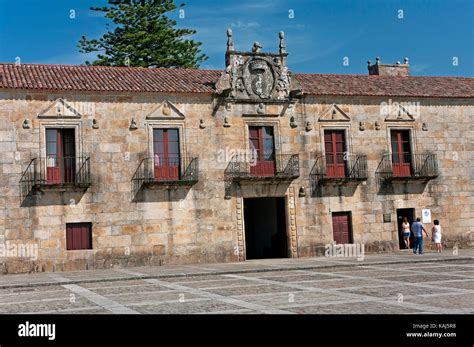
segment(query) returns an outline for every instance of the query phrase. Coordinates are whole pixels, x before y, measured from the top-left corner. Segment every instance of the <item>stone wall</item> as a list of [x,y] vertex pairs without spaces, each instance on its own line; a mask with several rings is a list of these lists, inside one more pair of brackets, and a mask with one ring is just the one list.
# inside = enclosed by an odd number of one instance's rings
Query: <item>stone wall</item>
[[[325,244],[332,242],[331,212],[351,210],[354,242],[366,244],[366,249],[374,251],[398,249],[396,208],[415,208],[418,216],[423,208],[431,208],[433,216],[441,221],[448,245],[472,246],[474,229],[473,202],[473,100],[404,99],[399,101],[420,103],[420,113],[412,120],[389,122],[380,113],[380,104],[390,100],[373,97],[328,97],[320,98],[306,97],[292,106],[278,104],[265,106],[265,112],[254,112],[254,104],[226,104],[210,95],[149,95],[145,94],[107,95],[13,91],[3,90],[0,96],[0,242],[36,242],[39,247],[38,259],[5,258],[2,272],[52,271],[150,264],[217,262],[239,261],[245,259],[242,216],[242,197],[286,196],[290,245],[290,256],[314,256],[322,253]],[[78,129],[78,147],[91,158],[92,185],[85,191],[44,192],[28,201],[20,201],[19,180],[31,158],[42,154],[44,124],[73,125]],[[274,126],[278,153],[294,153],[300,156],[300,177],[289,184],[253,184],[246,186],[234,186],[231,198],[225,199],[224,172],[234,151],[247,149],[248,124],[266,124]],[[142,191],[139,200],[131,192],[131,179],[140,162],[150,152],[150,127],[162,125],[181,128],[182,155],[199,157],[199,180],[194,186]],[[388,126],[406,126],[411,128],[417,151],[431,151],[438,155],[440,177],[422,184],[409,184],[390,193],[381,193],[376,184],[375,172],[383,154],[389,150]],[[318,153],[322,151],[322,130],[325,126],[347,129],[351,152],[367,154],[369,179],[353,188],[329,188],[322,196],[313,196],[309,174]],[[93,222],[93,250],[66,251],[65,223]],[[79,117],[42,118],[38,116],[59,98],[83,114]],[[332,110],[334,103],[342,113],[330,121],[325,115]],[[383,223],[383,213],[391,213],[391,223]],[[304,186],[308,192],[305,197],[298,197],[299,188]],[[130,130],[132,119],[136,122],[137,129]],[[25,120],[29,121],[29,130],[22,127]],[[171,112],[162,112],[163,107],[171,108]],[[297,127],[290,126],[292,116]]]

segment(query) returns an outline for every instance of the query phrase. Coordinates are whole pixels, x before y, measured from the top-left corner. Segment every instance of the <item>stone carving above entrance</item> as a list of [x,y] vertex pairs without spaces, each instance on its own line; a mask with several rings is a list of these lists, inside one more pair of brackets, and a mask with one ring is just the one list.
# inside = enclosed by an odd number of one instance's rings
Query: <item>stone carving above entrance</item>
[[266,53],[262,52],[262,47],[259,42],[255,42],[251,52],[239,52],[234,50],[231,28],[227,32],[228,39],[226,57],[226,68],[216,85],[217,93],[229,100],[240,101],[268,102],[289,101],[293,98],[301,95],[302,91],[299,83],[288,69],[286,63],[287,54],[285,48],[283,31],[279,33],[280,41],[280,48],[279,53]]

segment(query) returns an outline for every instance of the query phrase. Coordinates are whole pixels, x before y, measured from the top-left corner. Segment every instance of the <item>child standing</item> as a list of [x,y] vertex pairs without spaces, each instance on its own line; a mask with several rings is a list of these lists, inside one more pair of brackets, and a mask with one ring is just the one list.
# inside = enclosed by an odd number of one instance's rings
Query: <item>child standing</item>
[[435,220],[433,221],[434,225],[432,229],[432,239],[436,246],[437,252],[440,253],[442,252],[441,233],[441,228],[439,224],[439,220]]

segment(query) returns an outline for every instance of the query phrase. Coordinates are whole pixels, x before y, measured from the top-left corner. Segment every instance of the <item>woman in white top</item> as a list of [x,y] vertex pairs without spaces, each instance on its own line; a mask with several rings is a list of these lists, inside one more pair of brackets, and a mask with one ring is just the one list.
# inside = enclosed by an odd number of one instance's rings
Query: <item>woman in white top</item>
[[438,220],[435,220],[433,221],[434,225],[432,229],[432,239],[436,246],[437,252],[440,253],[442,252],[441,233],[441,228]]
[[407,249],[410,249],[410,225],[407,219],[408,218],[404,218],[402,225],[402,228],[403,238]]

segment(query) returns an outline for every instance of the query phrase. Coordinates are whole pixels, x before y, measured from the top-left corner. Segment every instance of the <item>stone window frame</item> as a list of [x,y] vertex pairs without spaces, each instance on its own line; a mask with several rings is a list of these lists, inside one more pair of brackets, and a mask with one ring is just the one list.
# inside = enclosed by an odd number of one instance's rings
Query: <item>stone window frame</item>
[[39,126],[40,129],[39,134],[39,153],[40,157],[46,157],[46,129],[74,129],[75,141],[75,152],[77,157],[83,155],[83,140],[82,121],[75,119],[59,119],[57,120],[44,120],[40,121]]
[[343,130],[344,132],[346,148],[346,153],[351,154],[353,149],[352,141],[352,137],[351,124],[321,124],[320,127],[320,141],[321,155],[325,156],[326,155],[325,151],[324,134],[325,130]]
[[148,141],[147,156],[151,158],[154,154],[153,141],[153,129],[178,129],[179,141],[179,151],[181,159],[181,163],[185,166],[189,163],[182,161],[188,157],[187,149],[185,120],[147,120],[146,122]]
[[245,153],[250,153],[249,134],[249,127],[254,126],[273,126],[274,135],[274,140],[275,154],[282,154],[281,139],[280,120],[270,120],[267,118],[253,118],[255,119],[244,120],[244,139],[243,137]]
[[387,153],[391,155],[392,155],[391,140],[391,131],[394,130],[408,130],[409,132],[410,144],[410,150],[412,154],[417,152],[418,144],[416,140],[417,140],[416,128],[414,124],[394,124],[392,125],[387,125],[386,129],[387,135],[386,134],[387,143],[386,141],[387,147]]

